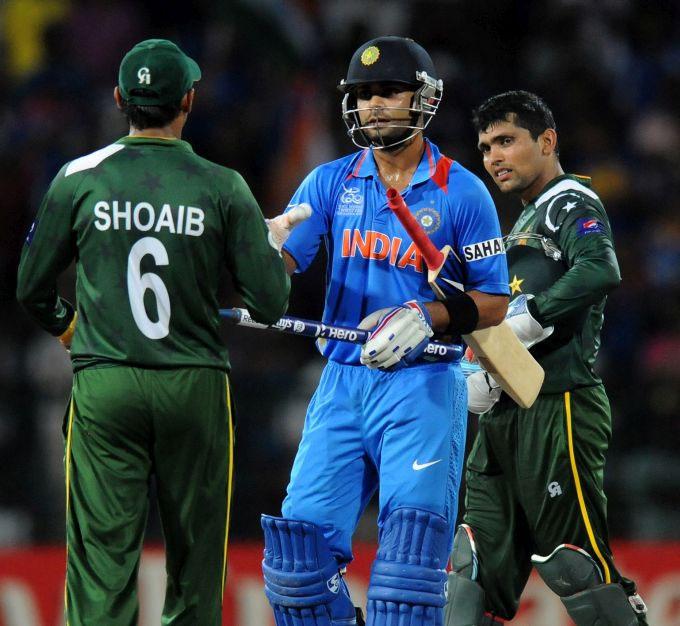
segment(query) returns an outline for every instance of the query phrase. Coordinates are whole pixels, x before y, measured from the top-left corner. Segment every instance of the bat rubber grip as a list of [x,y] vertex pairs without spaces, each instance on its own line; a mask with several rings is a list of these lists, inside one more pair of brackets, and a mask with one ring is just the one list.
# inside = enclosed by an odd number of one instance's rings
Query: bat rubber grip
[[416,220],[410,211],[400,193],[394,188],[389,188],[386,193],[389,207],[393,211],[412,239],[422,254],[427,266],[431,270],[437,270],[443,265],[445,258],[441,251],[436,248],[421,226]]

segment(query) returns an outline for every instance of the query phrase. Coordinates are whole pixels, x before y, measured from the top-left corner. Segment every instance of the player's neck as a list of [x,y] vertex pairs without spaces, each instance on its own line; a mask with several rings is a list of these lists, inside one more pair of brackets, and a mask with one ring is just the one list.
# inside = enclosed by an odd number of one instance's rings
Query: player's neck
[[398,151],[373,150],[373,154],[379,171],[380,179],[386,187],[393,187],[400,192],[408,186],[421,160],[424,149],[424,141],[421,133],[415,136],[413,140]]
[[134,137],[156,138],[163,139],[174,140],[181,139],[184,125],[186,117],[181,115],[164,127],[138,129],[131,125],[129,131],[129,136]]
[[555,159],[554,163],[539,174],[539,175],[532,183],[532,184],[521,192],[520,197],[523,205],[527,205],[536,198],[545,187],[553,180],[559,176],[563,176],[564,172],[558,159]]

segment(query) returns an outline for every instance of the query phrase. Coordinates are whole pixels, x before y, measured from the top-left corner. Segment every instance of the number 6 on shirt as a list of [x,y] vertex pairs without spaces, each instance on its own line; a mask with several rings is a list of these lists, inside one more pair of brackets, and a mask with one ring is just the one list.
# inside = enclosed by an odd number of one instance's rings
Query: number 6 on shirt
[[[539,393],[544,379],[544,370],[522,344],[505,321],[498,325],[475,331],[463,337],[464,341],[473,349],[477,358],[486,371],[490,373],[508,395],[522,408],[528,408],[532,405]],[[428,268],[428,281],[438,299],[444,299],[444,293],[437,283],[437,278],[444,265],[447,255],[453,250],[447,245],[441,251],[437,249],[414,217],[398,191],[391,187],[387,192],[388,204],[411,237],[414,243],[422,255]]]

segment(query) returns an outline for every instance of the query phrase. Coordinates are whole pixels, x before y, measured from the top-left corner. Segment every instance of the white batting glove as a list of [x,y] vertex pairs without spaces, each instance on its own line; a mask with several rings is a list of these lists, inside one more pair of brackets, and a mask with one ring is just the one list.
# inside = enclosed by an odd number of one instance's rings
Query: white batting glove
[[306,203],[302,203],[295,206],[285,213],[274,218],[265,220],[269,230],[268,241],[273,248],[280,252],[284,244],[289,237],[294,227],[310,217],[312,213],[311,206]]
[[416,301],[409,301],[403,305],[374,312],[361,321],[359,328],[367,330],[373,328],[368,340],[362,347],[360,361],[370,369],[387,369],[407,366],[418,358],[429,342],[429,338],[434,334],[431,327],[431,318],[425,306],[420,306]]
[[507,313],[505,319],[508,324],[521,342],[527,349],[549,337],[554,332],[554,326],[543,327],[530,313],[527,305],[528,301],[534,297],[532,294],[522,295],[519,296],[509,304]]
[[469,375],[466,379],[468,393],[468,409],[471,413],[480,414],[487,412],[498,400],[502,392],[501,388],[491,376],[486,372],[482,370]]

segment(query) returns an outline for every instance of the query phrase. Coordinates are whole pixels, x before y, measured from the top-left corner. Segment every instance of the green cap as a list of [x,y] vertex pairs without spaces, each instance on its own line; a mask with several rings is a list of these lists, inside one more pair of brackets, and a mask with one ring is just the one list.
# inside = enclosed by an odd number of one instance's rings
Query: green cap
[[187,91],[201,78],[201,71],[196,62],[185,54],[178,46],[169,40],[159,39],[148,39],[137,44],[126,54],[121,63],[119,71],[118,85],[122,98],[129,103],[137,105],[164,105],[179,102]]

